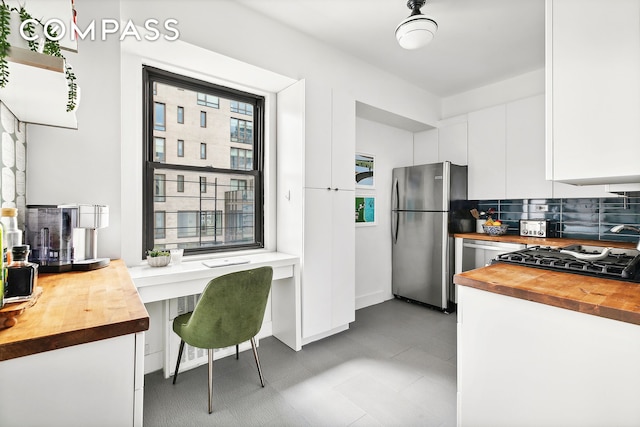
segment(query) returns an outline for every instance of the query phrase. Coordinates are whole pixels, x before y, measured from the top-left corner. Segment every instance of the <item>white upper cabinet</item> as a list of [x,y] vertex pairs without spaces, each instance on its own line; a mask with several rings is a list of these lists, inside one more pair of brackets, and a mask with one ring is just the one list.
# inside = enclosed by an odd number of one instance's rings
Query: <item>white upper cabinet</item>
[[545,179],[545,147],[544,140],[545,136],[544,117],[544,94],[512,102],[506,105],[506,164],[505,195],[508,199],[552,198],[552,182]]
[[459,165],[467,165],[467,134],[468,130],[467,119],[467,115],[459,116],[443,121],[438,128],[439,142],[439,162],[449,161],[454,164]]
[[499,105],[494,107],[473,112],[468,114],[468,199],[505,199],[506,161],[506,105]]
[[555,181],[584,184],[640,183],[640,53],[640,3],[636,0],[619,0],[603,2],[599,0],[546,0],[546,103],[547,123],[546,146],[546,177]]
[[306,139],[305,150],[305,177],[304,188],[326,188],[345,190],[355,190],[355,179],[353,173],[353,166],[355,151],[355,100],[344,93],[336,92],[331,89],[316,82],[307,81],[305,96],[305,135]]

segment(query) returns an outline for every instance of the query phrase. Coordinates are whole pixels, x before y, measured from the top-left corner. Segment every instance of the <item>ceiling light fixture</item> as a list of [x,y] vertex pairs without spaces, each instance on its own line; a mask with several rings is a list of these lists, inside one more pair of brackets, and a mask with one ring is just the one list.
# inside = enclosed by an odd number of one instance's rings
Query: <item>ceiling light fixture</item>
[[438,27],[437,23],[433,19],[422,14],[420,8],[425,5],[426,0],[407,0],[407,7],[413,10],[411,15],[402,21],[397,27],[395,31],[396,37],[398,42],[402,48],[411,50],[419,48],[426,45],[433,39]]

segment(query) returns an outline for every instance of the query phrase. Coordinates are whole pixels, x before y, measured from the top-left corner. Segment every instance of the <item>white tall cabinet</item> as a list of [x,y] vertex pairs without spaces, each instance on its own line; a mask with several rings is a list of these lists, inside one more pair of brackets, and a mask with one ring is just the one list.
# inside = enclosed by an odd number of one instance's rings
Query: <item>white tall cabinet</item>
[[355,151],[355,100],[347,94],[313,82],[303,80],[278,93],[277,118],[277,246],[279,251],[301,256],[302,316],[302,335],[304,344],[348,328],[349,323],[355,320],[355,226],[354,222],[355,182],[353,171]]
[[599,0],[546,0],[546,62],[547,126],[546,145],[547,157],[546,170],[547,178],[570,183],[591,184],[624,183],[640,183],[640,83],[640,3],[636,0],[618,0],[606,2]]

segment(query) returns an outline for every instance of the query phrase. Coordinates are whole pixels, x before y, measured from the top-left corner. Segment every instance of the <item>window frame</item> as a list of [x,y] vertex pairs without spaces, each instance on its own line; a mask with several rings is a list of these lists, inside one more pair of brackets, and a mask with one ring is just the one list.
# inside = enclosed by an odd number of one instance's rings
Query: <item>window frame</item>
[[[265,100],[264,96],[258,95],[228,87],[224,87],[208,82],[170,72],[150,66],[143,66],[143,142],[143,201],[142,220],[143,226],[141,259],[144,259],[147,249],[152,249],[154,245],[154,224],[155,220],[154,209],[155,182],[154,178],[157,169],[187,172],[216,173],[227,174],[234,177],[245,175],[254,182],[253,192],[254,200],[253,241],[232,243],[215,246],[203,246],[185,249],[185,254],[191,255],[243,250],[264,248],[264,231],[265,211],[264,202]],[[198,92],[205,92],[219,98],[227,98],[253,105],[253,133],[252,156],[253,167],[248,170],[215,167],[211,166],[180,165],[153,161],[154,118],[153,113],[154,104],[153,89],[158,82]],[[166,179],[165,181],[165,201],[166,199]]]
[[177,106],[177,123],[180,124],[184,124],[184,107],[182,106]]

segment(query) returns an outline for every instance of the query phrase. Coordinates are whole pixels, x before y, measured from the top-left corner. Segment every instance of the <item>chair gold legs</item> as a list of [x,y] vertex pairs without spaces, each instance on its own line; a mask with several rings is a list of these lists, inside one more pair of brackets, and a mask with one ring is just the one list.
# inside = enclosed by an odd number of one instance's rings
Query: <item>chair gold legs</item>
[[255,338],[251,338],[251,344],[259,375],[262,387],[264,387],[264,382],[263,375],[262,373],[258,355],[255,340]]
[[178,374],[180,364],[184,348],[185,343],[182,339],[180,345],[179,350],[178,357],[174,374],[173,380],[173,384],[175,385]]
[[[213,379],[214,349],[207,349],[208,357],[208,406],[209,414],[213,413]],[[264,380],[258,356],[255,338],[251,338],[250,340],[260,379],[261,386],[264,387]],[[185,340],[181,340],[173,381],[175,385],[177,378],[180,364],[185,344]],[[238,356],[238,346],[236,346],[236,359]]]
[[213,362],[213,357],[214,349],[208,349],[208,404],[209,414],[211,414],[213,410],[213,366],[214,360]]

